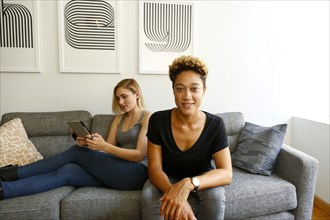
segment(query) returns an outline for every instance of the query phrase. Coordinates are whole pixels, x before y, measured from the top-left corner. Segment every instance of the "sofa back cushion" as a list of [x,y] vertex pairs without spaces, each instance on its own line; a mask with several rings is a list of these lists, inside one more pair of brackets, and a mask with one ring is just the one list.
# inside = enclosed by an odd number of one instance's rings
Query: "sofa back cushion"
[[89,127],[91,126],[91,122],[92,116],[88,111],[82,111],[78,110],[76,111],[45,112],[19,112],[7,113],[3,115],[1,121],[1,125],[12,119],[16,118],[20,118],[23,124],[27,134],[29,138],[34,144],[39,152],[45,157],[47,157],[64,151],[71,146],[75,144],[75,142],[71,136],[71,131],[67,123],[68,121],[73,120],[81,120]]
[[[96,132],[103,136],[105,140],[109,132],[109,129],[115,117],[115,114],[100,114],[92,116],[88,111],[75,110],[77,111],[44,112],[19,112],[7,113],[2,116],[0,125],[1,125],[15,118],[21,118],[23,124],[29,139],[33,142],[40,153],[45,157],[47,157],[64,151],[76,143],[71,136],[71,132],[67,122],[71,120],[81,120],[90,128],[92,133]],[[229,145],[231,153],[233,153],[237,146],[239,137],[245,123],[242,112],[226,112],[217,114],[223,119],[228,137]]]
[[112,114],[97,114],[99,115],[94,115],[93,118],[92,122],[91,131],[93,133],[97,133],[99,134],[106,140],[107,137],[109,132],[110,127],[116,115]]
[[244,127],[245,123],[245,121],[242,113],[240,112],[224,112],[226,113],[221,113],[215,114],[222,118],[225,124],[226,131],[228,138],[228,142],[230,150],[231,154],[232,153],[236,150],[241,132]]
[[[245,124],[244,118],[242,113],[238,112],[228,112],[224,113],[220,113],[216,114],[222,118],[225,124],[230,149],[231,153],[233,153],[237,147],[240,134]],[[96,132],[100,134],[105,139],[106,139],[109,132],[109,129],[116,115],[112,114],[100,114],[93,116],[91,131],[92,133]]]

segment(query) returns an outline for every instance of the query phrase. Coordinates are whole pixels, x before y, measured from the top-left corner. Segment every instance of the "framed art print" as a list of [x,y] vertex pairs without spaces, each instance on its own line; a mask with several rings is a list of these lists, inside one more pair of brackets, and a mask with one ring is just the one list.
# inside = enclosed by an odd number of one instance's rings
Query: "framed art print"
[[40,72],[40,50],[39,45],[38,4],[38,0],[23,0],[19,1],[15,0],[0,0],[1,12],[0,18],[1,26],[0,53],[1,60],[1,64],[0,68],[1,72]]
[[58,5],[59,29],[59,46],[60,68],[60,72],[98,73],[120,73],[119,38],[119,1],[115,0],[111,1],[105,0],[59,0]]
[[167,74],[168,70],[168,66],[173,60],[175,58],[181,55],[193,55],[195,52],[195,47],[194,43],[195,39],[194,34],[196,32],[194,24],[194,19],[196,19],[195,10],[196,1],[184,1],[180,2],[167,0],[159,1],[139,1],[139,74]]

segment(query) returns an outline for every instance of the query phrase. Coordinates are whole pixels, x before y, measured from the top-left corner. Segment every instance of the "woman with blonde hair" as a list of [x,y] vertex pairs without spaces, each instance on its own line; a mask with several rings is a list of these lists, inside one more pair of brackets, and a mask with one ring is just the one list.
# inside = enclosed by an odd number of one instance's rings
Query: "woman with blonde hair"
[[142,189],[143,185],[148,177],[146,151],[147,153],[147,140],[146,136],[149,117],[150,113],[144,109],[143,96],[140,88],[137,82],[133,79],[124,79],[117,84],[113,91],[113,102],[112,104],[113,112],[117,114],[110,128],[108,136],[105,141],[99,133],[94,133],[90,136],[76,138],[76,144],[64,152],[24,166],[17,167],[1,168],[0,171],[1,184],[0,189],[0,199],[4,199],[33,194],[57,188],[65,185],[69,185],[77,187],[88,186],[109,187],[107,188],[122,190],[135,190]]

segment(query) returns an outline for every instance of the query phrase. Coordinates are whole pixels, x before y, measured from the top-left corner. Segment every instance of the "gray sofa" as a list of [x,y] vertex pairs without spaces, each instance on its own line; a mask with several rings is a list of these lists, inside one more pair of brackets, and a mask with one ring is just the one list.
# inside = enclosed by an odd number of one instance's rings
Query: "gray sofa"
[[[270,176],[257,175],[234,168],[233,184],[226,186],[226,204],[225,219],[286,219],[311,220],[313,201],[318,165],[317,160],[289,146],[283,145],[276,164],[275,172]],[[19,219],[29,219],[38,220],[53,219],[72,220],[76,219],[83,220],[101,219],[122,220],[136,220],[141,219],[140,197],[141,191],[122,191],[103,188],[89,187],[75,188],[71,186],[67,186],[33,195],[4,200],[0,201],[0,220]],[[40,153],[45,157],[64,151],[74,144],[67,121],[72,120],[82,120],[91,128],[92,132],[97,132],[105,137],[115,115],[92,115],[86,111],[63,111],[61,112],[40,112],[28,113],[20,112],[3,114],[1,121],[1,125],[14,118],[21,118],[30,139],[35,145]],[[219,114],[225,123],[229,140],[231,152],[235,150],[240,134],[245,122],[242,114],[237,112]]]

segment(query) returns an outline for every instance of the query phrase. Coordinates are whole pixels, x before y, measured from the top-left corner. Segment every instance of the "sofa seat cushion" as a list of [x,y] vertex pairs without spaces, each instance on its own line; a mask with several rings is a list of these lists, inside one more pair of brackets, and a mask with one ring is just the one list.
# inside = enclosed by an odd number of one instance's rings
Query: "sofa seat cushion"
[[77,189],[72,193],[64,198],[61,202],[61,220],[68,220],[77,219],[81,220],[100,219],[108,219],[123,220],[132,219],[137,220],[142,219],[141,212],[142,212],[140,204],[141,204],[141,191],[126,191],[114,190],[105,188],[91,187],[83,187]]
[[60,220],[60,201],[67,195],[74,190],[74,187],[68,186],[63,187],[52,190],[45,192],[32,195],[13,198],[0,201],[0,220],[20,220],[24,219],[43,220],[49,219],[50,220]]
[[284,212],[275,213],[267,215],[260,216],[249,218],[244,218],[240,220],[295,220],[295,216],[292,213],[288,211],[284,211]]
[[232,184],[225,186],[226,192],[226,204],[225,219],[241,219],[258,216],[290,210],[296,208],[297,204],[297,198],[295,186],[289,182],[286,181],[275,175],[266,176],[250,173],[233,167],[233,180]]

